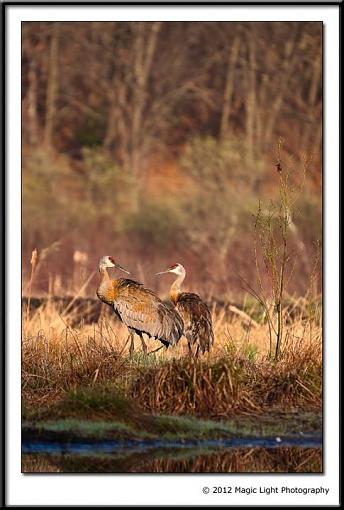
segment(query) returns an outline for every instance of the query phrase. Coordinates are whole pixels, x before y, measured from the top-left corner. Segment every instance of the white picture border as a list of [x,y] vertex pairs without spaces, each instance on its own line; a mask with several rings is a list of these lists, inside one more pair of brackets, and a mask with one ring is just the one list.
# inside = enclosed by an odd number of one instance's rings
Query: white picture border
[[[6,396],[6,478],[6,505],[109,505],[114,506],[137,505],[212,505],[230,506],[293,505],[338,505],[339,501],[339,109],[339,6],[333,6],[165,6],[28,6],[6,6],[6,126],[7,218],[6,273],[7,277]],[[324,339],[324,398],[324,474],[270,474],[265,475],[241,474],[141,474],[113,474],[101,475],[66,474],[26,475],[21,472],[21,228],[21,21],[47,21],[119,20],[214,21],[322,21],[324,25],[324,215],[325,222],[324,253],[325,284],[324,289]],[[204,494],[201,487],[225,486],[268,487],[329,488],[328,495],[280,494]]]

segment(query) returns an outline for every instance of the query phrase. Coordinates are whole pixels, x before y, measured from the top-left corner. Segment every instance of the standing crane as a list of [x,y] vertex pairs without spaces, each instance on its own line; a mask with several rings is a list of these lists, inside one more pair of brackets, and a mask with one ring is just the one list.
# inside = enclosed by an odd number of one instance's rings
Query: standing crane
[[169,273],[177,274],[177,278],[172,285],[170,289],[170,298],[176,309],[180,314],[184,323],[184,334],[188,340],[189,352],[191,355],[193,353],[192,348],[197,345],[195,354],[197,357],[200,349],[204,355],[205,351],[209,351],[214,342],[214,335],[212,325],[211,313],[207,305],[196,293],[181,292],[181,287],[186,275],[185,269],[180,263],[172,265],[166,270],[155,274],[158,275]]
[[131,274],[116,263],[113,257],[109,256],[103,256],[99,262],[100,282],[97,291],[97,295],[100,300],[113,308],[116,315],[128,328],[131,341],[129,351],[131,357],[134,351],[134,332],[140,337],[144,353],[147,354],[147,348],[143,336],[144,333],[149,336],[159,340],[163,345],[154,351],[155,352],[164,346],[167,348],[171,345],[176,345],[183,333],[183,321],[178,312],[171,306],[164,304],[154,292],[146,288],[141,284],[133,280],[124,278],[114,279],[110,279],[107,269],[113,267],[118,269],[128,274]]

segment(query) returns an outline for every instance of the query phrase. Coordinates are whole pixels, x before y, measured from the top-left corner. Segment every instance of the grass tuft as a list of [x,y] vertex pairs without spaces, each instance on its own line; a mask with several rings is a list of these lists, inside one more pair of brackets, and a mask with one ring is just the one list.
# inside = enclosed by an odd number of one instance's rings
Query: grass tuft
[[[57,310],[52,302],[33,311],[25,325],[22,348],[22,391],[24,416],[29,417],[40,409],[54,409],[55,415],[67,418],[75,416],[92,417],[99,419],[110,417],[117,420],[124,415],[131,417],[133,424],[140,413],[151,413],[181,415],[186,414],[206,418],[221,418],[238,414],[260,414],[271,408],[280,407],[284,409],[321,409],[322,359],[321,328],[318,320],[297,316],[286,326],[285,339],[279,360],[269,359],[269,339],[268,326],[262,322],[253,328],[247,328],[247,322],[227,314],[226,308],[213,310],[215,344],[210,353],[195,360],[189,358],[185,338],[174,348],[164,349],[153,355],[143,356],[140,341],[136,338],[136,349],[133,359],[128,356],[127,329],[118,322],[102,318],[96,323],[71,326],[75,319],[71,310],[66,313]],[[149,351],[161,344],[149,339]]]

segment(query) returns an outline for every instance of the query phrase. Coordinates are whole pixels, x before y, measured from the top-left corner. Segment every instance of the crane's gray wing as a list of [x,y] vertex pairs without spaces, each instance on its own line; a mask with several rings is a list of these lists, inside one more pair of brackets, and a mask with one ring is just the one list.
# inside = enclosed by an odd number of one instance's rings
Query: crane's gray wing
[[162,302],[158,296],[152,291],[133,281],[123,279],[121,284],[117,290],[117,294],[113,302],[114,309],[121,319],[124,324],[138,332],[142,332],[172,345],[176,344],[183,333],[183,322],[180,316],[176,310]]

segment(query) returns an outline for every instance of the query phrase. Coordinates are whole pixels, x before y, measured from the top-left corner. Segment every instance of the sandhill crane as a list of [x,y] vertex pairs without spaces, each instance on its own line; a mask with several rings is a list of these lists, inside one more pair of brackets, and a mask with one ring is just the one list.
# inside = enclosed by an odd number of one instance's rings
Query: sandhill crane
[[203,354],[210,349],[214,342],[214,335],[212,325],[211,313],[207,305],[196,293],[181,292],[181,287],[186,275],[185,269],[182,265],[177,263],[172,265],[165,271],[160,272],[155,274],[158,275],[169,273],[177,274],[177,278],[172,285],[170,289],[170,296],[171,300],[182,317],[184,324],[184,334],[188,341],[189,351],[191,355],[193,345],[197,345],[195,355],[197,356],[200,349]]
[[124,278],[114,279],[110,279],[107,269],[113,267],[130,274],[130,273],[117,264],[111,256],[103,256],[99,262],[100,282],[97,291],[97,295],[100,300],[112,307],[120,320],[128,327],[131,341],[129,352],[131,357],[134,350],[134,333],[136,332],[140,337],[144,353],[147,354],[147,348],[143,336],[144,333],[159,340],[163,344],[166,348],[170,345],[176,345],[183,333],[183,321],[179,314],[174,308],[163,303],[155,293],[134,280]]

